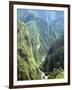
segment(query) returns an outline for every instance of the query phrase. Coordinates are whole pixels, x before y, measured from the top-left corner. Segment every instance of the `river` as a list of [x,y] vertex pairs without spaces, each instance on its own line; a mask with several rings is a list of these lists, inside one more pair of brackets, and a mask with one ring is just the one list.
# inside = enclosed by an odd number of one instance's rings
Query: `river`
[[45,80],[49,79],[48,78],[48,76],[46,76],[44,72],[41,71],[42,75],[41,73],[41,78]]

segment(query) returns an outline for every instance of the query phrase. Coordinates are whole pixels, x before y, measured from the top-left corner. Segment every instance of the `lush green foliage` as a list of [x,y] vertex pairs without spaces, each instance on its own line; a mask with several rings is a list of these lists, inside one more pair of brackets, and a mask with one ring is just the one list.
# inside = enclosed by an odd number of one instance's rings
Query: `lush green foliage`
[[[18,18],[17,27],[17,70],[18,80],[32,80],[43,79],[42,73],[43,71],[44,77],[44,78],[48,78],[44,75],[47,75],[49,79],[59,78],[63,78],[64,76],[64,34],[64,21],[63,12],[49,11],[45,11],[29,10],[21,9],[17,11],[17,20]],[[45,14],[42,14],[43,13]]]
[[54,70],[54,71],[49,73],[48,78],[49,79],[57,79],[64,78],[64,73],[63,69],[56,69],[58,70]]
[[[63,35],[62,37],[53,43],[50,47],[48,51],[48,53],[46,58],[44,62],[40,65],[40,69],[44,72],[45,72],[45,74],[50,76],[50,77],[54,74],[56,74],[56,71],[53,70],[59,70],[57,69],[62,68],[63,71],[64,69],[64,53],[63,40]],[[58,76],[59,76],[59,75],[58,74]],[[55,76],[54,75],[54,77],[55,77]]]
[[19,21],[18,20],[17,26],[18,24],[18,30],[17,35],[18,33],[17,38],[17,43],[18,41],[17,46],[17,61],[18,65],[17,63],[18,75],[17,73],[18,77],[18,80],[29,80],[29,79],[33,80],[37,79],[41,79],[41,73],[38,67],[35,62],[35,60],[33,56],[32,49],[32,47],[29,35],[27,31],[27,28],[25,24]]

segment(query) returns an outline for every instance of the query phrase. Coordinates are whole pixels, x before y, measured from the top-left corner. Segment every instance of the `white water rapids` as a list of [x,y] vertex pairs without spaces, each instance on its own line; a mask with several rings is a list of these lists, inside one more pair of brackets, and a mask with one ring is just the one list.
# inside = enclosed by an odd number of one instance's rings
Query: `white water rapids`
[[[44,80],[47,80],[48,78],[49,77],[45,75],[45,73],[40,70],[41,74],[41,78]],[[38,66],[39,68],[39,65]]]
[[47,80],[48,79],[48,75],[47,77],[44,72],[41,71],[42,75],[41,76],[42,79]]

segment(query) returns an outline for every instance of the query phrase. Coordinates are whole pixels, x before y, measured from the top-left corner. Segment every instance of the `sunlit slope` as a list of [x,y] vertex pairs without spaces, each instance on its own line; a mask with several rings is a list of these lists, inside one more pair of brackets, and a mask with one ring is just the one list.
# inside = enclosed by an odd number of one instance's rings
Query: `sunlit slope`
[[17,73],[18,77],[18,80],[31,80],[29,79],[34,80],[41,79],[41,74],[39,69],[36,64],[35,60],[33,56],[32,50],[32,46],[28,31],[27,32],[27,28],[25,24],[20,21],[18,21],[17,24],[17,67],[18,73],[17,71],[18,75]]

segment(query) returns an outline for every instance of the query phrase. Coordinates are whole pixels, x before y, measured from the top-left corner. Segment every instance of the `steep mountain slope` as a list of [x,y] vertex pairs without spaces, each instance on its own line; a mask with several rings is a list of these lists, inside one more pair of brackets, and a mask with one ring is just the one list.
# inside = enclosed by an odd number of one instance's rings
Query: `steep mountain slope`
[[34,80],[41,79],[41,73],[35,61],[32,50],[32,46],[29,34],[27,30],[27,28],[25,24],[23,22],[19,21],[17,23],[17,76],[18,74],[17,79],[20,80]]
[[[47,79],[47,77],[51,79],[56,78],[63,78],[64,76],[64,12],[62,11],[58,11],[36,10],[19,9],[17,12],[18,28],[17,33],[18,34],[17,36],[18,44],[17,42],[18,48],[17,52],[18,58],[18,80],[26,80],[30,79],[32,80],[39,79],[43,79],[43,78],[43,74],[45,77],[44,78]],[[45,75],[47,75],[46,77]]]
[[[33,49],[32,50],[33,50],[34,58],[35,58],[35,60],[38,60],[38,61],[36,61],[38,63],[41,62],[43,56],[45,56],[46,53],[46,51],[48,47],[47,42],[46,42],[47,41],[47,37],[48,37],[47,33],[46,32],[44,32],[44,29],[42,28],[44,24],[45,25],[45,23],[42,22],[41,26],[40,26],[40,22],[36,22],[36,20],[32,20],[28,22],[26,25],[28,26],[28,30],[30,35],[30,34],[31,40],[32,41],[32,47]],[[42,31],[42,34],[41,31]],[[44,36],[45,36],[45,39]],[[37,24],[37,23],[39,23]],[[43,34],[45,34],[43,35]],[[38,25],[39,24],[39,25]],[[42,27],[41,26],[42,26]],[[40,27],[41,27],[41,28]],[[43,30],[43,31],[42,30]],[[45,40],[46,39],[46,40]]]
[[[55,74],[59,72],[61,72],[58,70],[61,70],[63,74],[64,66],[64,46],[63,35],[61,38],[56,40],[50,47],[48,51],[48,53],[45,60],[44,61],[40,66],[40,68],[47,76],[48,74],[50,79],[51,78],[56,78],[56,76],[54,77],[55,76],[51,77],[52,73],[54,76],[54,72]],[[49,74],[50,74],[51,75],[49,75]],[[57,74],[57,75],[58,75],[59,74]]]
[[35,59],[36,63],[38,63],[38,64],[44,60],[47,54],[47,52],[51,44],[57,39],[59,39],[64,32],[63,33],[64,29],[64,18],[62,10],[61,12],[59,11],[51,11],[47,10],[49,11],[45,10],[47,11],[43,10],[33,10],[29,9],[31,10],[24,9],[20,9],[19,11],[18,9],[18,15],[17,13],[18,17],[17,15],[18,20],[20,20],[24,22],[25,22],[26,25],[28,29],[28,33],[29,32],[32,45],[33,54]]

